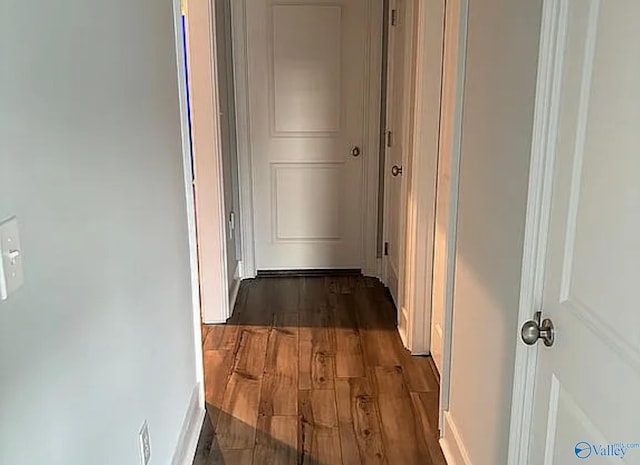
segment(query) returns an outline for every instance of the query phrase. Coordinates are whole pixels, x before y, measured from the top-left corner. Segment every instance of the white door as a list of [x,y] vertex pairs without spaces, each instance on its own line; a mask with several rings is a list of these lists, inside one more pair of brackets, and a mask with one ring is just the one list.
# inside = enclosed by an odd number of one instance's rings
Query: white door
[[[389,288],[398,309],[402,309],[400,291],[401,274],[404,267],[406,204],[407,155],[409,115],[410,77],[409,72],[412,61],[410,39],[411,28],[406,0],[391,0],[389,4],[388,34],[386,122],[387,120],[387,137],[385,163],[385,248],[386,284]],[[405,327],[407,318],[401,311],[399,317],[401,327]]]
[[268,0],[247,0],[247,43],[253,182],[256,266],[257,270],[332,268],[362,268],[364,257],[364,157],[369,156],[363,149],[367,80],[368,0],[299,0],[295,2],[275,2]]
[[637,0],[555,0],[547,3],[559,9],[559,51],[554,69],[558,71],[557,124],[551,121],[551,129],[558,129],[553,150],[553,182],[541,306],[544,318],[550,318],[556,329],[556,341],[551,349],[537,344],[538,358],[529,464],[566,465],[575,463],[640,464],[640,300],[637,293],[640,281],[640,5]]

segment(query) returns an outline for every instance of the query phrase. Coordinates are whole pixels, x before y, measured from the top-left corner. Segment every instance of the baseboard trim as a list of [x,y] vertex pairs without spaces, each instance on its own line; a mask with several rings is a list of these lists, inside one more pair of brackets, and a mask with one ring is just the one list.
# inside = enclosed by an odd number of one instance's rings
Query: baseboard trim
[[342,269],[338,268],[322,268],[320,269],[294,269],[272,270],[257,270],[257,278],[289,277],[312,277],[335,276],[361,276],[361,269],[351,268]]
[[205,415],[204,401],[202,395],[202,387],[200,383],[197,383],[193,390],[187,411],[184,419],[171,465],[192,465],[201,429]]
[[440,445],[448,465],[472,465],[469,455],[461,439],[457,429],[449,412],[444,412],[444,432],[443,436],[440,440]]

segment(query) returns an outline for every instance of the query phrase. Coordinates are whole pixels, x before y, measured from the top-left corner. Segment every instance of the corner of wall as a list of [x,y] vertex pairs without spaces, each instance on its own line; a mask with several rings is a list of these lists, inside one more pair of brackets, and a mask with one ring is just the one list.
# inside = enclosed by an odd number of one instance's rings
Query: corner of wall
[[440,440],[440,444],[447,463],[449,465],[473,465],[470,459],[467,451],[458,432],[457,428],[449,411],[444,413],[444,423],[443,436]]

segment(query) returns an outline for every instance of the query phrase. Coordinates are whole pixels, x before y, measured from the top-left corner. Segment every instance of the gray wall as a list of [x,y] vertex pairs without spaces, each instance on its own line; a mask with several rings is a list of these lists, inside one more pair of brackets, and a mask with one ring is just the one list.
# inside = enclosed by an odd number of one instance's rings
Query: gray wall
[[517,319],[532,129],[538,46],[542,1],[487,0],[480,2],[471,0],[470,9],[463,123],[455,287],[450,414],[473,465],[502,465],[506,463],[515,352],[517,340]]
[[3,1],[0,29],[0,219],[16,214],[20,221],[26,282],[24,287],[0,305],[0,463],[10,465],[122,465],[139,463],[137,432],[145,419],[149,420],[152,445],[152,465],[169,464],[196,379],[186,211],[185,202],[172,3],[147,0],[60,0],[53,2]]

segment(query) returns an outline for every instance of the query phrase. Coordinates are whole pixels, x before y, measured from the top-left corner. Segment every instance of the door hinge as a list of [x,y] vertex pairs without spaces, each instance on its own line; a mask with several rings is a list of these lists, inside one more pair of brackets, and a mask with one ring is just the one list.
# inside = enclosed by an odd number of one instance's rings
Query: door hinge
[[397,24],[397,11],[396,9],[392,9],[391,12],[391,24],[392,26],[396,26]]
[[388,147],[392,147],[393,143],[393,135],[392,131],[388,130],[386,133],[386,146]]
[[389,242],[385,242],[384,245],[384,255],[387,256],[389,255]]

